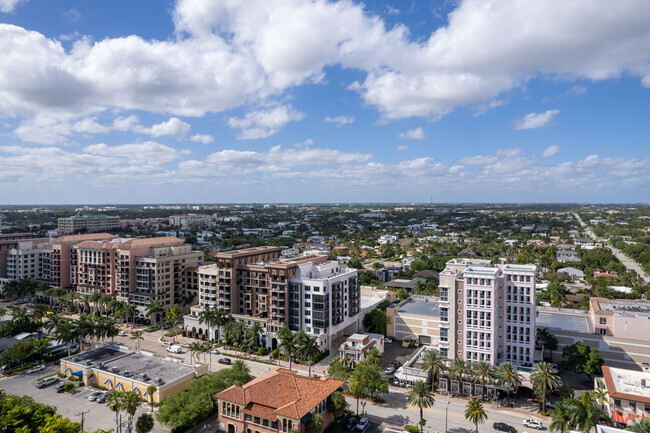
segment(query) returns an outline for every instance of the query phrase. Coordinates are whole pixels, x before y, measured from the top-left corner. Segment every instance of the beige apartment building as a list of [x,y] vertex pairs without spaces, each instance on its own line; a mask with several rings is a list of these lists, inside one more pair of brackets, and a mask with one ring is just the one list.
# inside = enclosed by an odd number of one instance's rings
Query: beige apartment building
[[20,241],[17,241],[16,246],[8,251],[7,258],[6,278],[10,280],[20,280],[26,278],[30,278],[39,281],[49,282],[51,278],[50,269],[52,246],[51,242],[49,238],[39,238]]
[[[416,340],[423,344],[434,346],[438,346],[442,350],[441,343],[446,342],[447,336],[441,338],[440,331],[440,303],[438,298],[429,296],[414,296],[395,305],[389,306],[386,311],[388,319],[386,336],[392,337],[398,340]],[[443,353],[444,358],[449,355]]]
[[71,234],[85,232],[89,233],[107,231],[119,229],[121,225],[119,216],[95,215],[76,215],[69,217],[58,218],[58,231],[62,234]]
[[54,239],[52,243],[52,251],[50,261],[51,283],[55,286],[66,288],[73,288],[76,286],[77,256],[77,250],[73,248],[77,244],[86,241],[106,241],[114,239],[116,237],[108,233],[91,233],[93,234],[73,235],[62,236]]
[[612,300],[604,298],[591,298],[589,311],[543,307],[538,307],[537,329],[546,329],[558,339],[558,350],[552,354],[554,362],[560,362],[562,349],[579,341],[597,349],[607,365],[613,367],[641,370],[650,369],[650,326],[650,302],[643,300]]

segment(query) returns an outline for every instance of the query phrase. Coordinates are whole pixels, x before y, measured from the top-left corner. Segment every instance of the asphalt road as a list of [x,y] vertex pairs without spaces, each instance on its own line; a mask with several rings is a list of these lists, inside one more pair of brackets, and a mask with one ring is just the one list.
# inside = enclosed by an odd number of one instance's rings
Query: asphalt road
[[[611,246],[607,245],[607,248],[609,248],[619,261],[620,261],[625,265],[627,269],[632,269],[636,271],[639,276],[643,279],[645,283],[650,283],[650,278],[640,265],[640,264],[624,254],[623,252],[616,248]],[[598,240],[594,233],[581,219],[577,213],[574,213],[575,218],[576,218],[589,237],[597,241]]]

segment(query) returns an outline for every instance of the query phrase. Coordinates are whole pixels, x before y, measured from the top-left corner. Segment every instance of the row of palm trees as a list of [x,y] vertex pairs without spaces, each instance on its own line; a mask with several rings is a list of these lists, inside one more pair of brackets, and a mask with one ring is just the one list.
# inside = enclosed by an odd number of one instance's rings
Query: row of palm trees
[[73,319],[60,316],[55,314],[47,318],[43,325],[44,330],[53,335],[55,339],[68,344],[68,356],[71,350],[69,343],[78,342],[81,349],[83,350],[83,344],[88,338],[93,345],[101,340],[103,344],[107,338],[113,338],[118,335],[120,331],[119,326],[114,318],[100,316],[96,316],[91,314],[83,314],[77,319]]
[[311,378],[311,372],[312,364],[321,353],[317,341],[316,337],[308,335],[305,331],[301,330],[294,333],[288,327],[283,327],[278,330],[277,334],[279,341],[279,347],[289,360],[289,369],[292,370],[292,362],[295,357],[308,362],[309,369],[307,369]]

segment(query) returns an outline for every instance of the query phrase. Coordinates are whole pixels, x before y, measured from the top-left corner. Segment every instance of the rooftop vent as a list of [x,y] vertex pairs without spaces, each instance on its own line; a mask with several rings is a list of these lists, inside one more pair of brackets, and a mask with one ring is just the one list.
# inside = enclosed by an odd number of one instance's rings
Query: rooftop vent
[[163,379],[162,379],[159,377],[153,379],[154,384],[159,385],[163,385],[164,383]]
[[148,378],[146,373],[142,373],[139,375],[139,379],[143,380],[147,380]]
[[103,369],[105,366],[106,365],[102,362],[99,362],[97,365],[97,366],[99,369]]
[[85,363],[85,365],[89,366],[93,364],[92,363],[90,360],[87,360]]
[[73,361],[75,362],[79,362],[80,358],[78,356],[74,356],[76,357],[73,357]]
[[119,372],[119,368],[115,366],[112,366],[110,369],[111,372],[113,373],[117,373]]
[[130,377],[132,376],[132,372],[129,370],[124,370],[123,375],[126,377]]

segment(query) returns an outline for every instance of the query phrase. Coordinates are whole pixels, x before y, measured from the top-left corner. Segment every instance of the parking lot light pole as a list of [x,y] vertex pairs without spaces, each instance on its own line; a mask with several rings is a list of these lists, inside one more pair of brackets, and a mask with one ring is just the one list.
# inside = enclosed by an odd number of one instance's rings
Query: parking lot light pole
[[366,402],[364,401],[361,402],[362,408],[362,414],[365,414],[365,410]]
[[448,400],[447,403],[445,410],[445,433],[448,433],[448,410],[450,402]]

